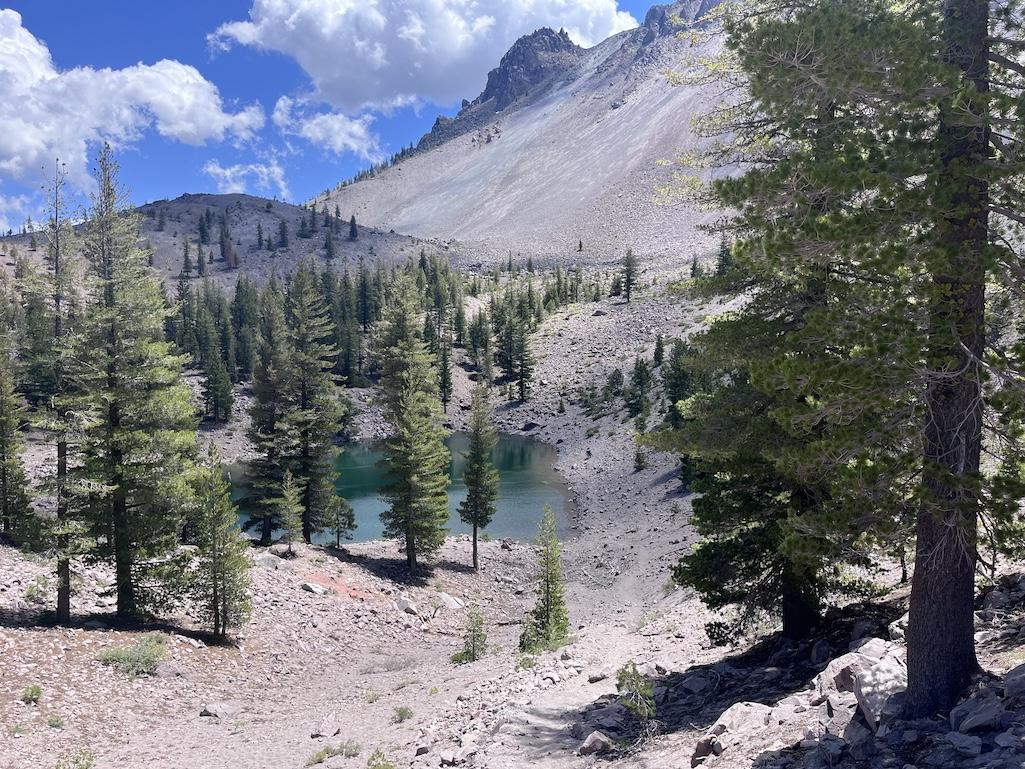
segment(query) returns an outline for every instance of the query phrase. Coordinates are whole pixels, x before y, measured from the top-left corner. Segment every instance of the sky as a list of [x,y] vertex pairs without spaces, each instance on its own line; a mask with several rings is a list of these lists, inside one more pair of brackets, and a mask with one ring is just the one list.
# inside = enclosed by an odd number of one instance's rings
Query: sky
[[99,144],[109,140],[118,155],[124,183],[134,203],[175,197],[184,192],[245,192],[297,202],[305,200],[419,139],[440,115],[454,115],[462,99],[478,96],[490,71],[515,39],[541,26],[564,27],[577,44],[592,45],[616,32],[636,26],[650,4],[641,0],[177,0],[172,4],[131,0],[0,0],[0,231],[20,227],[28,215],[38,220],[42,212],[42,190],[59,157],[77,202],[91,190],[90,168]]

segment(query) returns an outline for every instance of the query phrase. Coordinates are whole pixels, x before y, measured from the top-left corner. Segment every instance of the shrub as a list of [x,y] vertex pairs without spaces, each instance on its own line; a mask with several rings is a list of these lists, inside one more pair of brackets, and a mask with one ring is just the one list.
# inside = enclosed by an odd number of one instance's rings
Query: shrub
[[412,718],[413,714],[412,709],[406,706],[399,706],[394,709],[393,714],[393,723],[401,723]]
[[642,724],[646,724],[655,714],[655,704],[652,685],[639,671],[635,663],[629,662],[617,672],[617,690],[620,694],[622,702]]
[[42,689],[40,685],[36,684],[31,684],[24,689],[21,695],[21,701],[26,704],[34,705],[39,703],[42,695]]
[[372,690],[366,692],[366,699],[368,703],[372,704],[376,702],[380,699],[382,693]]
[[132,646],[108,650],[102,653],[99,658],[102,664],[110,666],[129,676],[152,675],[165,654],[165,641],[164,636],[158,633],[149,633],[139,638]]
[[50,715],[47,720],[47,725],[51,728],[55,729],[59,729],[63,728],[64,724],[63,720],[60,716],[54,715]]
[[353,740],[347,740],[339,745],[327,745],[309,757],[306,762],[306,766],[313,766],[322,763],[329,758],[337,756],[341,756],[345,758],[355,758],[361,753],[361,746]]
[[95,756],[89,749],[78,749],[61,757],[56,764],[55,769],[93,769],[95,766]]
[[378,748],[370,757],[367,764],[367,769],[396,769],[396,765],[389,759],[384,752],[379,749]]
[[477,610],[471,610],[468,615],[466,631],[464,637],[464,649],[450,657],[451,661],[456,664],[474,662],[484,657],[486,653],[487,637],[484,628],[484,618]]

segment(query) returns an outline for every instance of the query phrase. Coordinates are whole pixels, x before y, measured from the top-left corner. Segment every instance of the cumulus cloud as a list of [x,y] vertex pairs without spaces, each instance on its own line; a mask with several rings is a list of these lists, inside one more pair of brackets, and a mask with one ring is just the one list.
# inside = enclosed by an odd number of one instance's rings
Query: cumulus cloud
[[28,197],[24,195],[16,195],[8,196],[0,195],[0,233],[5,233],[10,229],[18,231],[30,212],[30,202]]
[[518,37],[542,26],[563,27],[580,45],[592,45],[610,35],[638,24],[631,14],[618,10],[613,0],[254,0],[248,20],[225,23],[208,37],[212,45],[225,50],[236,44],[279,52],[295,59],[312,79],[318,97],[351,114],[368,107],[385,108],[412,101],[452,104],[462,97],[474,97],[483,87],[487,72]]
[[376,160],[380,154],[376,138],[369,129],[374,117],[366,114],[356,119],[338,112],[310,112],[308,103],[285,96],[277,101],[272,116],[272,121],[284,135],[297,136],[339,155],[349,151],[367,160]]
[[121,69],[81,67],[58,72],[47,46],[23,27],[20,13],[0,8],[0,102],[5,105],[0,114],[0,176],[22,180],[34,178],[43,166],[59,156],[67,165],[70,179],[81,188],[86,183],[89,146],[102,140],[123,146],[137,140],[150,128],[168,139],[194,145],[231,138],[248,139],[265,124],[263,111],[257,104],[233,113],[226,111],[217,88],[192,67],[173,60],[162,60],[150,65],[139,64]]
[[268,193],[274,191],[283,199],[288,199],[289,193],[284,168],[275,160],[264,163],[237,164],[223,167],[218,160],[210,160],[203,166],[203,172],[212,178],[216,184],[219,193],[243,193],[255,191]]

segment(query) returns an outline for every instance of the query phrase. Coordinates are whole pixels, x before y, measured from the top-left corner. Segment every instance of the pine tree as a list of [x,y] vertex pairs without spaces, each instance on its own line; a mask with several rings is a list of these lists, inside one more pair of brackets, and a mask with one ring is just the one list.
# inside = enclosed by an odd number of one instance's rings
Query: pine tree
[[284,417],[284,429],[289,432],[293,448],[289,454],[289,464],[296,479],[303,487],[303,536],[306,542],[311,542],[314,534],[320,530],[327,503],[335,495],[330,483],[331,467],[331,442],[342,426],[343,411],[332,373],[337,353],[332,343],[334,335],[330,317],[322,297],[312,262],[302,262],[291,278],[286,298],[286,321],[288,328],[289,365],[291,373],[291,404]]
[[662,366],[664,359],[664,337],[659,333],[656,337],[655,345],[653,355],[653,366],[657,368]]
[[447,409],[452,393],[451,342],[446,338],[439,341],[438,360],[439,394],[442,405],[443,411]]
[[468,610],[467,621],[464,637],[464,644],[463,649],[452,657],[452,662],[459,664],[471,663],[482,659],[487,653],[487,637],[484,625],[483,615],[476,608]]
[[220,354],[213,354],[204,364],[206,375],[203,387],[203,394],[205,407],[204,411],[215,419],[226,422],[230,420],[234,399],[234,393],[228,373]]
[[250,543],[238,530],[238,512],[230,497],[230,487],[216,451],[210,448],[206,464],[197,469],[193,483],[195,498],[193,528],[196,534],[196,563],[191,585],[191,597],[199,607],[201,618],[207,623],[215,638],[225,638],[230,628],[238,628],[247,621],[251,608],[249,596],[251,563],[247,555]]
[[88,426],[83,435],[81,461],[76,469],[81,487],[91,489],[80,513],[86,516],[100,545],[96,554],[114,561],[117,614],[128,616],[157,607],[174,597],[169,592],[182,571],[174,556],[181,534],[188,493],[186,476],[195,447],[195,419],[188,388],[181,379],[182,358],[172,355],[163,335],[165,313],[160,284],[138,247],[138,219],[126,208],[124,195],[117,184],[117,166],[107,145],[100,153],[96,175],[97,188],[87,222],[84,252],[91,269],[84,326],[73,377],[81,395],[77,410],[88,415]]
[[521,402],[525,402],[528,398],[530,385],[533,379],[534,369],[534,360],[530,347],[526,321],[520,320],[515,323],[513,334],[515,362],[515,369],[518,391],[518,397]]
[[385,443],[389,480],[383,492],[390,506],[381,516],[385,526],[385,535],[403,539],[408,567],[415,570],[420,556],[430,556],[437,552],[444,540],[448,515],[448,476],[449,452],[443,441],[444,431],[440,423],[441,408],[437,393],[437,380],[431,358],[422,341],[417,314],[416,289],[408,277],[400,276],[388,308],[382,340],[382,385],[384,389],[386,414],[395,432]]
[[534,609],[525,618],[520,640],[520,649],[526,652],[534,652],[544,649],[554,649],[563,644],[568,636],[569,627],[561,560],[561,545],[558,539],[555,515],[550,507],[546,507],[540,524],[536,545],[538,558],[536,580],[536,601]]
[[281,249],[287,248],[289,243],[288,234],[288,226],[284,218],[279,221],[279,226],[277,243],[277,247]]
[[336,549],[340,549],[342,540],[351,538],[351,533],[356,527],[356,523],[354,511],[350,503],[336,494],[330,498],[325,515],[325,527],[334,534]]
[[[190,243],[186,238],[183,251],[183,261],[181,271],[181,275],[186,278],[190,277],[193,267],[190,252]],[[202,254],[200,248],[200,262],[202,262]]]
[[19,433],[26,419],[24,404],[16,392],[13,366],[10,353],[4,343],[0,348],[0,530],[16,541],[24,541],[34,534],[33,516],[30,505],[28,486],[20,456],[21,443]]
[[627,249],[622,266],[622,290],[627,302],[629,303],[634,289],[636,285],[639,269],[638,261],[631,248]]
[[164,231],[166,227],[166,211],[163,207],[159,211],[156,230],[160,232]]
[[257,250],[262,250],[264,247],[264,235],[262,225],[259,221],[257,224],[257,241],[256,246]]
[[289,352],[289,344],[284,312],[284,299],[275,284],[265,289],[261,298],[261,310],[258,347],[253,379],[253,400],[250,410],[251,425],[249,435],[258,456],[252,462],[255,505],[248,526],[261,526],[260,541],[261,546],[270,546],[274,529],[278,522],[278,510],[274,500],[278,495],[284,475],[286,458],[292,453],[293,447],[286,420],[292,408],[293,388],[293,370]]
[[325,243],[324,247],[325,253],[325,257],[329,262],[335,258],[335,249],[332,234],[329,230],[325,237]]
[[352,242],[358,239],[358,230],[355,215],[353,214],[350,219],[349,228],[349,238]]
[[469,430],[469,445],[463,478],[467,489],[467,495],[460,505],[459,510],[462,522],[472,527],[472,557],[474,570],[479,571],[478,546],[478,530],[486,528],[495,515],[499,476],[492,459],[492,454],[497,444],[497,434],[492,423],[492,416],[488,386],[480,382],[473,391]]
[[278,496],[274,500],[277,517],[284,532],[284,540],[287,544],[289,555],[293,554],[293,543],[303,540],[303,511],[302,496],[303,490],[300,484],[294,479],[290,470],[285,470]]
[[726,276],[733,267],[732,247],[728,239],[723,235],[720,242],[720,246],[717,258],[715,272],[718,277]]

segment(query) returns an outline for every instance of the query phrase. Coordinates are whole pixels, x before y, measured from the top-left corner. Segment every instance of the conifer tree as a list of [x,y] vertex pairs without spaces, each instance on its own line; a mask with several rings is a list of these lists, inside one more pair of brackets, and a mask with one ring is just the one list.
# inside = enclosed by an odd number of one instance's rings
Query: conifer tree
[[325,250],[325,257],[329,262],[335,258],[335,248],[332,234],[329,229],[325,237],[324,252]]
[[335,494],[330,498],[325,515],[325,524],[328,530],[334,534],[336,549],[340,549],[342,540],[351,538],[351,532],[357,527],[353,508],[347,500]]
[[349,228],[349,238],[352,242],[358,239],[358,230],[355,215],[353,214],[350,219]]
[[331,441],[341,428],[343,410],[334,380],[333,372],[337,351],[332,344],[334,335],[328,311],[321,294],[312,263],[302,261],[290,280],[286,299],[286,320],[288,328],[289,366],[291,373],[291,402],[284,418],[284,429],[290,433],[292,449],[288,456],[293,474],[303,489],[303,537],[308,543],[321,527],[327,503],[335,495],[330,483]]
[[385,442],[389,481],[383,491],[390,508],[381,514],[387,536],[403,540],[408,567],[415,570],[420,556],[430,556],[437,552],[443,542],[448,518],[448,476],[449,452],[443,441],[445,434],[440,422],[441,409],[437,391],[437,376],[421,336],[415,287],[409,278],[404,275],[399,278],[387,311],[382,339],[382,380],[386,412],[394,433]]
[[228,372],[220,355],[214,353],[204,365],[206,375],[203,387],[203,394],[206,413],[210,415],[216,420],[229,421],[234,401],[234,394]]
[[639,269],[638,261],[631,248],[627,249],[622,266],[622,290],[627,302],[629,303],[634,289],[636,285]]
[[174,558],[181,534],[187,498],[187,474],[195,447],[195,419],[188,388],[181,379],[182,358],[173,355],[163,338],[164,308],[160,284],[138,247],[138,218],[126,208],[109,145],[99,155],[96,176],[97,188],[86,225],[84,252],[91,270],[83,332],[78,341],[74,379],[81,396],[77,408],[89,417],[82,441],[82,457],[77,470],[80,485],[90,490],[81,508],[100,544],[96,554],[113,561],[118,615],[130,616],[159,606],[169,598],[168,589],[182,573]]
[[5,341],[0,347],[0,530],[16,541],[24,541],[34,534],[28,487],[20,456],[21,443],[19,433],[26,418],[23,402],[16,392],[12,360]]
[[242,536],[238,528],[238,512],[230,497],[230,487],[215,449],[210,448],[206,463],[197,469],[193,483],[195,495],[193,530],[196,534],[197,558],[191,586],[192,599],[199,605],[201,616],[215,637],[224,639],[230,629],[239,627],[247,621],[251,608],[249,596],[251,564],[247,555],[248,539]]
[[279,226],[277,243],[277,247],[281,249],[287,248],[289,243],[288,236],[288,226],[284,218],[279,221]]
[[[181,269],[181,275],[186,278],[190,277],[193,267],[190,252],[190,243],[186,238],[183,251],[183,261]],[[200,248],[199,259],[200,263],[202,263],[202,254]]]
[[257,250],[262,250],[264,247],[264,235],[262,225],[259,221],[257,224],[257,241],[256,246]]
[[566,641],[569,630],[569,624],[561,560],[561,545],[558,538],[555,515],[550,507],[545,507],[536,543],[537,552],[536,595],[535,606],[525,619],[520,639],[520,649],[527,652],[556,648]]
[[287,544],[289,555],[293,554],[293,543],[303,540],[303,512],[302,495],[303,491],[300,484],[294,479],[290,470],[285,470],[278,496],[274,500],[277,517],[280,521],[284,534],[284,540]]
[[530,347],[526,321],[521,319],[515,323],[513,334],[514,343],[515,369],[518,391],[518,397],[521,402],[525,402],[528,398],[530,385],[533,379],[534,369],[534,360]]
[[258,455],[252,462],[255,505],[249,526],[260,526],[260,545],[267,546],[271,545],[273,531],[278,522],[278,509],[274,501],[278,497],[283,479],[286,459],[293,449],[286,419],[292,407],[293,383],[293,371],[289,353],[289,344],[284,312],[284,299],[276,285],[272,284],[265,289],[262,296],[258,348],[253,379],[253,402],[250,409],[251,428],[249,434]]
[[487,652],[487,637],[484,625],[484,617],[476,608],[468,610],[463,649],[452,657],[452,661],[457,664],[464,664],[474,662],[483,658]]
[[495,515],[499,476],[492,459],[492,454],[497,444],[497,434],[492,423],[492,415],[488,386],[482,382],[475,387],[472,398],[469,432],[469,445],[463,478],[467,489],[467,495],[460,505],[459,510],[462,522],[472,527],[472,558],[474,571],[479,570],[478,547],[478,531],[487,527]]

